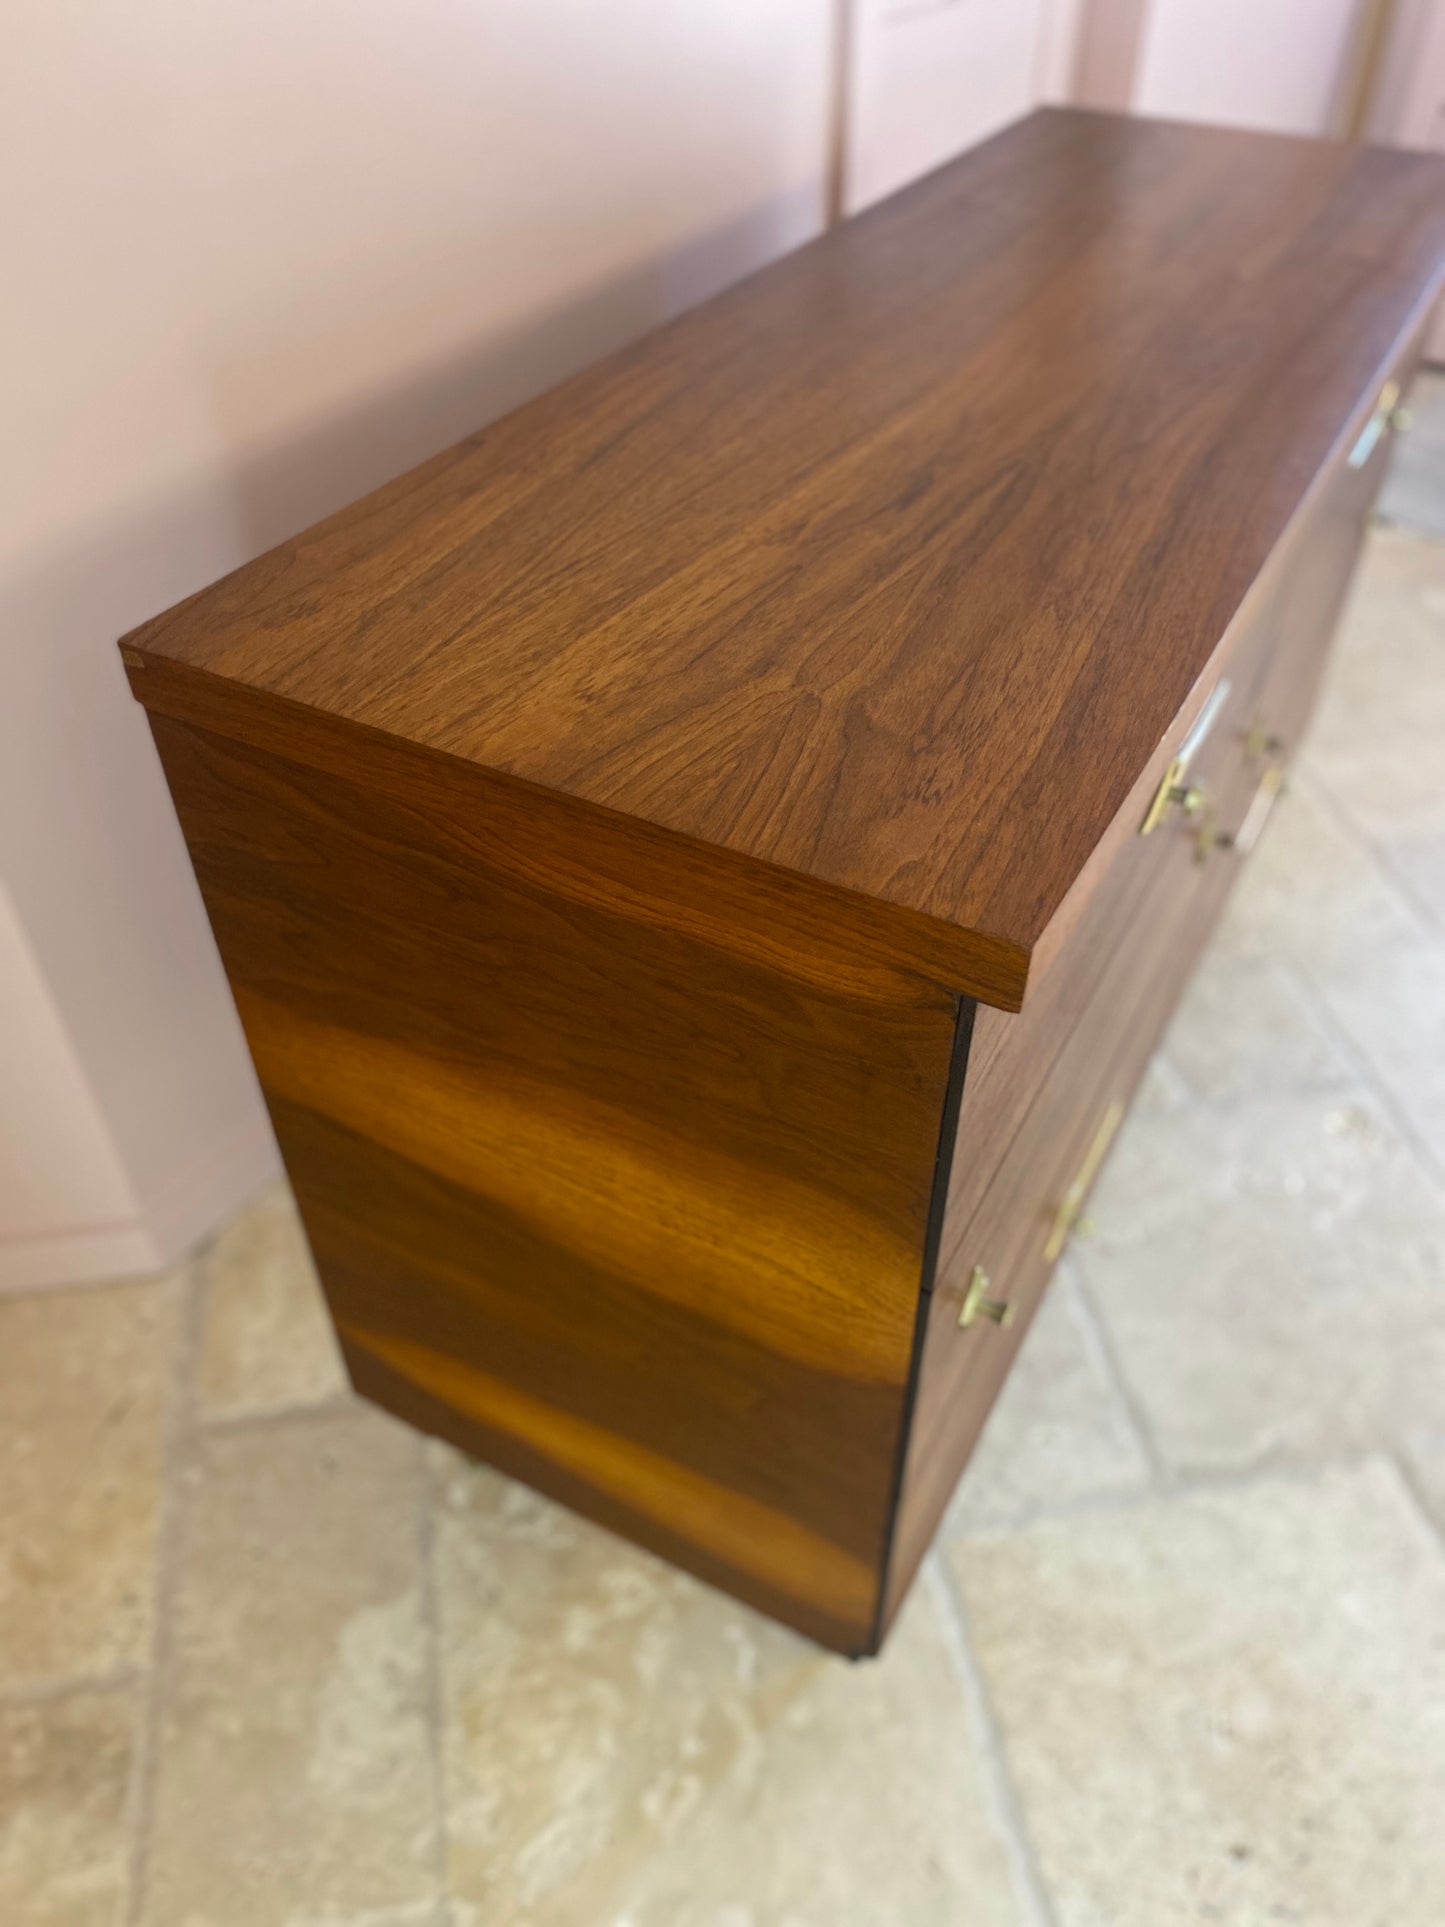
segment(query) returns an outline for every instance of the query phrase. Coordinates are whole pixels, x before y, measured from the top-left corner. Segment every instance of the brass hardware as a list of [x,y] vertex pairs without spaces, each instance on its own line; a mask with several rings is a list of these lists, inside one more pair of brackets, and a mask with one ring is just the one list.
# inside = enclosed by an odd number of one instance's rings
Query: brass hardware
[[1159,824],[1173,799],[1174,793],[1183,775],[1183,767],[1178,758],[1174,758],[1165,772],[1140,829],[1140,835],[1149,835]]
[[133,650],[122,647],[120,653],[123,663],[128,667],[134,669],[144,669],[146,665],[144,658]]
[[1231,684],[1228,678],[1222,678],[1214,687],[1178,751],[1178,761],[1187,768],[1206,740],[1230,694]]
[[1347,465],[1355,469],[1364,467],[1383,436],[1393,430],[1399,431],[1408,428],[1410,421],[1409,413],[1398,406],[1401,392],[1399,383],[1391,379],[1382,388],[1374,410],[1348,454]]
[[1283,755],[1285,747],[1284,739],[1268,731],[1262,723],[1255,722],[1245,737],[1244,746],[1245,754],[1252,758]]
[[1183,779],[1183,767],[1177,758],[1170,766],[1152,802],[1140,831],[1140,835],[1148,835],[1156,828],[1170,806],[1177,806],[1186,817],[1194,818],[1206,810],[1209,802],[1208,794],[1202,785],[1186,783]]
[[1080,1220],[1084,1202],[1124,1116],[1124,1104],[1116,1100],[1110,1104],[1101,1121],[1082,1164],[1055,1215],[1043,1254],[1046,1261],[1052,1262],[1060,1255],[1071,1233]]
[[1203,865],[1214,851],[1231,847],[1235,840],[1232,834],[1219,828],[1218,812],[1210,806],[1194,835],[1194,856],[1196,864]]
[[960,1327],[967,1328],[983,1317],[1003,1327],[1011,1326],[1015,1317],[1015,1307],[1007,1302],[987,1296],[992,1282],[981,1266],[975,1266],[971,1274],[958,1321]]
[[1208,736],[1229,696],[1231,684],[1227,679],[1222,679],[1213,689],[1175,756],[1164,773],[1140,828],[1140,835],[1147,835],[1157,828],[1171,806],[1177,806],[1188,816],[1197,815],[1207,807],[1207,793],[1200,785],[1187,783],[1186,778],[1190,764]]
[[[1232,833],[1220,828],[1217,813],[1211,805],[1195,834],[1195,861],[1203,865],[1214,851],[1232,849],[1246,856],[1257,841],[1274,803],[1285,789],[1284,766],[1276,761],[1265,770],[1239,829]],[[1269,737],[1264,740],[1278,748],[1279,738]]]
[[1274,806],[1285,787],[1285,773],[1283,765],[1276,763],[1266,769],[1244,818],[1233,839],[1233,845],[1242,856],[1248,853],[1257,841]]

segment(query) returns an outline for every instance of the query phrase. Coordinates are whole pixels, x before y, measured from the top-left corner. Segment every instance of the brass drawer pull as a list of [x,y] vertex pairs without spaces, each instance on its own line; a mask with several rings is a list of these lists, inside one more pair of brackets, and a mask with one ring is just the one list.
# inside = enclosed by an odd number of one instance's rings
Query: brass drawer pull
[[1283,765],[1273,763],[1265,771],[1238,830],[1233,833],[1220,829],[1216,812],[1210,807],[1196,833],[1196,861],[1203,865],[1214,850],[1232,850],[1241,856],[1247,855],[1259,838],[1275,803],[1286,788]]
[[1285,772],[1282,764],[1273,764],[1265,771],[1240,827],[1232,839],[1233,845],[1238,854],[1246,856],[1253,847],[1263,830],[1273,808],[1285,788]]
[[1202,866],[1207,863],[1210,855],[1217,851],[1231,849],[1235,843],[1235,835],[1220,828],[1217,813],[1211,809],[1195,833],[1195,863]]
[[1398,405],[1401,391],[1399,383],[1393,380],[1386,383],[1380,394],[1375,408],[1348,455],[1346,464],[1353,469],[1363,468],[1386,432],[1405,432],[1411,425],[1410,412]]
[[1080,1216],[1084,1202],[1126,1111],[1123,1103],[1116,1100],[1110,1104],[1101,1121],[1082,1164],[1056,1212],[1043,1253],[1045,1260],[1052,1263],[1061,1253]]
[[1195,816],[1206,808],[1208,797],[1202,786],[1187,782],[1189,766],[1209,735],[1230,694],[1230,681],[1224,677],[1213,689],[1175,756],[1166,770],[1140,829],[1140,835],[1148,835],[1161,823],[1170,807],[1177,805],[1186,816]]
[[1171,806],[1178,806],[1186,816],[1196,816],[1207,807],[1207,793],[1201,785],[1187,783],[1186,767],[1181,757],[1176,757],[1166,771],[1140,829],[1140,835],[1148,835],[1159,826]]
[[958,1321],[960,1327],[966,1328],[983,1318],[1005,1327],[1012,1324],[1016,1315],[1014,1306],[1006,1301],[993,1298],[988,1295],[992,1283],[981,1266],[975,1266],[972,1271]]

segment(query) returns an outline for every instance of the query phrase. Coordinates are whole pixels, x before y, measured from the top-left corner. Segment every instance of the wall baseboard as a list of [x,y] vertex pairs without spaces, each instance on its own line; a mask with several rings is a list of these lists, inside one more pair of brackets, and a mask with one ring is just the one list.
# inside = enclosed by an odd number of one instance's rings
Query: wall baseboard
[[282,1174],[273,1136],[263,1115],[192,1161],[156,1192],[134,1218],[110,1224],[61,1228],[48,1232],[0,1239],[0,1296],[151,1274],[165,1270],[216,1229],[238,1208]]
[[63,1230],[0,1240],[0,1295],[61,1288],[69,1285],[149,1273],[163,1268],[154,1240],[144,1222],[138,1218],[125,1223]]
[[162,1266],[168,1266],[217,1229],[237,1209],[282,1175],[280,1156],[265,1113],[258,1108],[258,1115],[248,1120],[239,1130],[201,1154],[143,1201],[143,1219],[149,1229]]

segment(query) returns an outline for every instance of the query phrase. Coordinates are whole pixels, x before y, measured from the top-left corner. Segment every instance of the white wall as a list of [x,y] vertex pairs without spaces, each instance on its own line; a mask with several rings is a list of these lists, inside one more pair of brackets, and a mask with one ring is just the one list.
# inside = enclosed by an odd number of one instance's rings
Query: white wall
[[1372,139],[1430,151],[1445,151],[1445,8],[1436,0],[1399,0],[1392,12],[1393,28],[1386,42],[1367,131]]
[[135,1193],[7,892],[0,886],[0,980],[6,991],[0,1006],[0,1081],[6,1129],[0,1161],[0,1221],[7,1233],[0,1245],[0,1286],[64,1282],[109,1270],[118,1245],[126,1248],[129,1263],[142,1267],[153,1254],[146,1229],[138,1223]]
[[250,0],[226,7],[191,0],[10,0],[0,81],[0,366],[0,878],[14,912],[1,945],[0,1282],[41,1282],[72,1264],[77,1235],[98,1229],[81,1268],[98,1272],[163,1261],[274,1169],[270,1137],[141,713],[128,699],[113,644],[119,632],[813,231],[822,214],[831,0],[546,0]]
[[[1445,7],[1436,0],[1400,0],[1393,13],[1393,27],[1382,62],[1368,129],[1370,139],[1412,148],[1445,153]],[[1441,302],[1426,350],[1428,359],[1445,364],[1445,302]]]
[[1144,11],[1134,76],[1133,109],[1141,114],[1305,134],[1326,133],[1338,126],[1341,86],[1347,75],[1359,16],[1359,0],[1152,0]]
[[1110,111],[1127,111],[1133,103],[1143,25],[1150,0],[1087,0],[1076,36],[1073,96],[1081,106]]
[[859,211],[1031,110],[1040,100],[1062,98],[1069,88],[1079,0],[853,0],[854,79],[849,107],[850,126],[847,207]]

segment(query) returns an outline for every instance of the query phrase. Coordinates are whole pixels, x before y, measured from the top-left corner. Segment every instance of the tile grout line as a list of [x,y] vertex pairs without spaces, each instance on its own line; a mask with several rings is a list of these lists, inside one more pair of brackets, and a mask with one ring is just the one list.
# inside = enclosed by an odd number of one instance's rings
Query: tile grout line
[[284,1425],[330,1420],[353,1413],[365,1403],[353,1391],[348,1390],[316,1400],[298,1402],[272,1407],[257,1407],[213,1414],[198,1412],[193,1415],[191,1429],[196,1436],[232,1436],[267,1430],[274,1425]]
[[1295,964],[1294,975],[1312,1009],[1315,1020],[1344,1057],[1365,1089],[1377,1102],[1436,1190],[1445,1190],[1445,1170],[1436,1153],[1371,1057],[1330,1007],[1327,997],[1314,975],[1303,965]]
[[38,1680],[20,1681],[0,1688],[0,1706],[41,1706],[76,1695],[134,1689],[146,1680],[146,1667],[138,1664],[124,1664],[102,1672],[61,1675]]
[[451,1918],[449,1847],[450,1819],[446,1765],[442,1630],[436,1572],[435,1514],[437,1487],[426,1438],[417,1436],[420,1477],[416,1527],[421,1591],[423,1629],[427,1644],[425,1696],[431,1773],[436,1814],[435,1870],[437,1882],[437,1900],[434,1917],[439,1927],[445,1927]]
[[[1436,1188],[1445,1190],[1445,1170],[1436,1153],[1369,1054],[1330,1006],[1326,991],[1307,963],[1292,959],[1289,972],[1310,1005],[1316,1023],[1381,1106]],[[1417,899],[1404,887],[1374,845],[1372,840],[1361,830],[1326,780],[1308,766],[1303,773],[1304,787],[1318,801],[1420,927],[1418,935],[1425,940],[1438,939],[1439,929],[1432,917],[1423,915]]]
[[1318,801],[1343,833],[1372,864],[1401,903],[1422,927],[1420,933],[1424,937],[1439,937],[1445,930],[1445,921],[1436,910],[1396,868],[1387,851],[1371,832],[1364,828],[1327,777],[1310,766],[1302,774],[1302,787]]
[[1081,1323],[1101,1363],[1109,1385],[1119,1403],[1143,1456],[1152,1486],[1157,1490],[1172,1490],[1173,1483],[1140,1403],[1127,1379],[1104,1320],[1088,1283],[1084,1267],[1076,1258],[1070,1258],[1068,1274],[1074,1286],[1074,1300],[1081,1316]]
[[1435,1552],[1445,1559],[1445,1529],[1428,1504],[1398,1446],[1391,1446],[1381,1454],[1396,1476],[1411,1509]]
[[949,1540],[959,1544],[992,1543],[1053,1526],[1070,1526],[1086,1520],[1105,1518],[1142,1507],[1165,1506],[1192,1498],[1246,1491],[1260,1484],[1312,1485],[1331,1474],[1355,1471],[1390,1455],[1390,1447],[1378,1440],[1349,1453],[1309,1458],[1287,1458],[1265,1455],[1243,1466],[1166,1474],[1165,1483],[1134,1488],[1119,1487],[1082,1494],[1059,1504],[1030,1504],[983,1526],[953,1528]]
[[187,1259],[183,1303],[160,1461],[163,1482],[153,1559],[151,1643],[145,1672],[146,1682],[128,1805],[130,1844],[127,1899],[122,1919],[131,1927],[140,1922],[145,1902],[159,1752],[163,1679],[171,1659],[170,1610],[176,1557],[177,1519],[180,1503],[181,1447],[190,1435],[190,1404],[201,1344],[205,1302],[203,1247]]
[[981,1666],[969,1643],[965,1610],[957,1586],[934,1547],[924,1564],[923,1577],[930,1589],[948,1647],[968,1705],[969,1717],[984,1769],[996,1821],[1018,1893],[1033,1927],[1058,1927],[1057,1915],[1028,1830],[1024,1807],[1013,1778],[1006,1747]]
[[0,1304],[69,1299],[156,1285],[172,1274],[188,1269],[206,1248],[204,1243],[183,1253],[169,1265],[107,1275],[47,1283],[0,1284]]
[[1445,918],[1397,867],[1394,860],[1386,848],[1364,832],[1356,823],[1349,826],[1360,836],[1373,860],[1401,897],[1409,903],[1413,912],[1425,926],[1421,935],[1438,938],[1445,934]]

